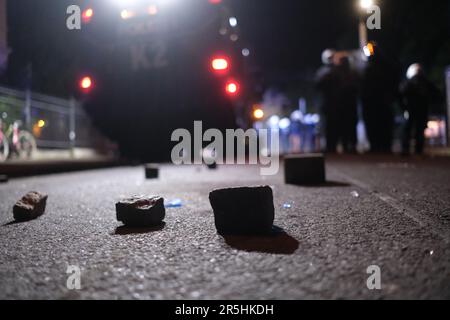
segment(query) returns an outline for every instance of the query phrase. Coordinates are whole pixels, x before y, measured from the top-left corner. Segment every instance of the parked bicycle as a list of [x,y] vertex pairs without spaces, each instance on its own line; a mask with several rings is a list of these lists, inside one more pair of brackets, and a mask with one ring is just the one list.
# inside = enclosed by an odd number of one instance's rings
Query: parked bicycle
[[21,129],[22,121],[15,121],[6,128],[4,128],[4,123],[0,118],[0,162],[3,162],[10,158],[28,159],[31,158],[36,150],[36,140],[30,132]]

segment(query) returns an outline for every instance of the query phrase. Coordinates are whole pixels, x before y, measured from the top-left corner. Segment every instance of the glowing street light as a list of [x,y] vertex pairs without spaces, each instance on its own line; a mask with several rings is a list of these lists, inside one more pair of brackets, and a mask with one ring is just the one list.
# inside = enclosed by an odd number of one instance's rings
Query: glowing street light
[[154,5],[152,5],[147,8],[147,13],[150,15],[154,15],[158,14],[158,8]]
[[125,9],[123,10],[122,10],[120,14],[122,19],[126,20],[127,19],[131,18],[135,15],[134,14],[132,11]]
[[258,120],[261,120],[264,116],[264,111],[262,109],[258,108],[253,111],[253,117]]
[[372,0],[360,0],[360,7],[365,10],[369,9],[374,5],[374,1]]
[[364,53],[368,58],[374,55],[375,53],[375,48],[373,43],[371,42],[370,42],[363,48],[364,52]]
[[235,17],[230,17],[229,19],[229,23],[231,27],[236,27],[238,24],[237,18]]
[[[359,21],[359,36],[360,48],[363,53],[364,53],[363,58],[367,57],[367,55],[365,47],[367,46],[368,40],[368,32],[365,19],[365,15],[361,13],[359,16],[360,16]],[[375,4],[374,0],[359,0],[359,5],[361,9],[365,13],[367,13],[369,9],[371,9]]]

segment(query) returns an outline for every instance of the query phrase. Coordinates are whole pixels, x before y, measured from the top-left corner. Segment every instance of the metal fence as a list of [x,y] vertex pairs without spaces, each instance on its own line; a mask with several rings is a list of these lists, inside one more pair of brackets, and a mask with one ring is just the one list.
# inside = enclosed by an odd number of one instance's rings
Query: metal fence
[[18,120],[22,121],[22,128],[32,133],[36,140],[37,148],[67,149],[76,147],[85,148],[103,149],[110,143],[94,128],[90,119],[79,102],[74,99],[63,99],[35,93],[28,91],[20,91],[0,86],[0,116],[4,125],[8,126]]

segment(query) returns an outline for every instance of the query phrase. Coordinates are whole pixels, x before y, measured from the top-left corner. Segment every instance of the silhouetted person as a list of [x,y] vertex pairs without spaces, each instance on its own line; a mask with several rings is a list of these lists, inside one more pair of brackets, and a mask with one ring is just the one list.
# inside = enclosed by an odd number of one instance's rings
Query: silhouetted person
[[318,71],[316,77],[316,85],[322,96],[322,104],[321,109],[325,119],[325,126],[327,146],[327,151],[335,153],[338,140],[339,114],[337,106],[338,84],[339,80],[338,77],[337,68],[333,62],[335,54],[333,50],[328,49],[323,52],[322,57],[323,66]]
[[343,56],[338,59],[338,64],[336,69],[338,81],[337,88],[337,107],[339,123],[338,128],[338,137],[341,141],[345,152],[352,153],[356,151],[357,137],[357,126],[358,116],[357,112],[358,90],[358,78],[356,72],[351,68],[350,61],[348,56]]
[[393,104],[398,96],[398,76],[393,66],[389,64],[375,45],[371,44],[373,50],[363,74],[361,91],[362,113],[365,124],[367,136],[370,143],[372,152],[378,152],[387,153],[391,152],[393,136],[393,127],[394,123]]
[[438,90],[425,76],[421,65],[417,64],[413,64],[408,68],[407,75],[407,80],[402,84],[400,89],[401,97],[401,103],[404,111],[408,112],[408,115],[404,129],[403,136],[402,150],[404,155],[408,155],[410,152],[410,140],[414,132],[415,144],[415,150],[416,154],[422,154],[424,149],[424,131],[427,125],[429,109],[432,99],[439,96]]

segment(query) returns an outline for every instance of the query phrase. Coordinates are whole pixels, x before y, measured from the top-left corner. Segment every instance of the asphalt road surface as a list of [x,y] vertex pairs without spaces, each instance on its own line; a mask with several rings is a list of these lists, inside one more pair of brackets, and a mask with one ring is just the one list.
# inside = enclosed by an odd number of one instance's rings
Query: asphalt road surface
[[[284,184],[282,174],[271,177],[260,177],[258,168],[250,166],[222,166],[213,172],[202,166],[177,167],[168,165],[162,166],[160,179],[145,181],[143,167],[127,167],[14,179],[0,187],[0,299],[401,299],[450,299],[450,159],[421,159],[409,160],[391,157],[343,157],[327,159],[327,184],[319,187],[302,187]],[[285,230],[285,234],[263,238],[241,237],[222,238],[216,232],[208,195],[213,188],[264,184],[273,187],[276,213],[275,224]],[[125,229],[115,218],[115,201],[132,194],[155,194],[163,196],[168,201],[181,198],[183,207],[167,209],[165,226],[157,229]],[[12,223],[12,206],[22,195],[31,190],[49,193],[46,213],[38,219],[24,223]],[[66,272],[69,264],[81,268],[81,290],[69,290],[66,285],[69,276]],[[367,267],[377,265],[381,272],[381,290],[368,290],[366,283],[368,278]]]

